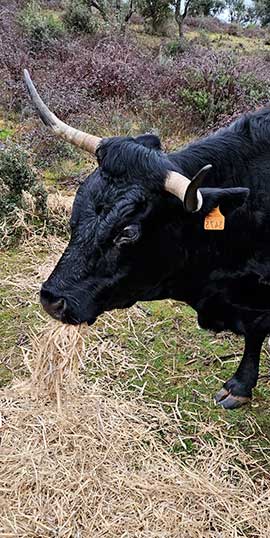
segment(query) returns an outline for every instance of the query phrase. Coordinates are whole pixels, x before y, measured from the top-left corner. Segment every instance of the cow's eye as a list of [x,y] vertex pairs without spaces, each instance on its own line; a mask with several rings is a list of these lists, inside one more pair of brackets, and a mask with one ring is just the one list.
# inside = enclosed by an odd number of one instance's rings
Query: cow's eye
[[134,242],[138,240],[140,233],[140,226],[138,225],[131,225],[127,226],[118,234],[114,240],[114,243],[119,246],[125,244]]

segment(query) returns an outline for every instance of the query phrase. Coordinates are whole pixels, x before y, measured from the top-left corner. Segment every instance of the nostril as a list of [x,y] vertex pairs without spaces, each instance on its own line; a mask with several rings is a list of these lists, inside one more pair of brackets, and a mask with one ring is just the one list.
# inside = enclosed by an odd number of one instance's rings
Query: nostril
[[66,300],[62,297],[60,297],[60,298],[56,296],[51,292],[42,288],[40,292],[40,300],[42,305],[47,312],[48,313],[53,317],[57,319],[60,319],[67,308],[67,304]]
[[40,299],[42,304],[49,304],[53,303],[58,302],[59,298],[57,297],[51,292],[50,291],[43,288],[41,288],[40,293]]
[[55,302],[51,305],[54,311],[59,313],[63,313],[66,309],[66,300],[64,298],[60,298],[57,302]]

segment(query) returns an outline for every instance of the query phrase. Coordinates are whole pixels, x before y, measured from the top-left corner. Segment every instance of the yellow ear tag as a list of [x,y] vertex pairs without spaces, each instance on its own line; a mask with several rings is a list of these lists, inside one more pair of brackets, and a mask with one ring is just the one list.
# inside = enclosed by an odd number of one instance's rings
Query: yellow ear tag
[[206,230],[210,230],[214,231],[219,230],[224,230],[225,224],[225,218],[223,214],[220,211],[219,207],[215,207],[205,218],[204,223],[204,229]]

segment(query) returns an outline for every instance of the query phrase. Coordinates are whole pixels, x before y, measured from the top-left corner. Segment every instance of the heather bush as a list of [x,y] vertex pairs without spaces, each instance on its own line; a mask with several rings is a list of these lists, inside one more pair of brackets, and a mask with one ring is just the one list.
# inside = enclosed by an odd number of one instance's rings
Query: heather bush
[[131,16],[130,19],[130,23],[136,25],[143,25],[144,23],[144,17],[138,13],[134,12]]
[[243,74],[240,78],[239,82],[241,87],[244,91],[250,105],[256,106],[261,103],[265,104],[269,101],[270,97],[270,91],[269,82],[262,80],[258,79],[254,73],[249,73],[247,74]]
[[204,47],[208,47],[208,49],[211,45],[211,41],[208,33],[205,29],[201,28],[200,27],[198,34],[193,40],[193,44],[199,45]]
[[149,84],[151,75],[153,71],[153,65],[150,60],[150,56],[145,56],[134,43],[121,38],[117,39],[108,38],[101,41],[94,49],[89,59],[87,68],[88,72],[88,78],[85,82],[89,96],[101,100],[114,98],[118,101],[131,101],[139,96],[143,91],[145,84]]
[[228,25],[227,30],[227,34],[233,36],[241,36],[243,33],[243,29],[239,24],[235,23],[232,23]]
[[217,17],[210,16],[206,17],[199,17],[187,16],[185,20],[185,25],[190,28],[202,29],[208,32],[215,33],[226,33],[229,24],[224,21],[219,20]]
[[205,125],[212,125],[216,123],[221,115],[228,115],[233,113],[235,107],[239,102],[240,89],[238,80],[235,76],[235,62],[225,57],[211,54],[204,63],[200,71],[195,71],[191,70],[188,75],[188,82],[187,87],[179,90],[179,96],[188,107],[199,114]]
[[79,149],[68,143],[59,138],[55,138],[55,136],[47,136],[47,132],[42,129],[42,133],[34,134],[33,141],[31,141],[34,145],[38,140],[38,144],[35,150],[34,161],[34,165],[38,166],[40,170],[41,169],[45,169],[53,165],[57,162],[61,162],[72,161],[75,163],[79,161],[82,155],[82,153]]
[[[19,31],[16,19],[16,2],[11,2],[10,11],[0,9],[0,108],[7,110],[14,110],[21,107],[22,95],[21,86],[19,91],[19,81],[21,81],[22,66],[27,65],[29,52],[27,50],[27,38]],[[14,45],[16,42],[16,48]]]
[[63,35],[63,26],[60,20],[52,14],[44,13],[39,3],[35,0],[31,0],[22,11],[18,14],[18,20],[23,30],[26,34],[31,49],[38,51],[52,45],[55,41],[57,39]]
[[258,79],[252,74],[245,74],[240,65],[234,60],[226,61],[225,58],[222,62],[218,61],[214,71],[213,64],[205,67],[200,76],[197,77],[196,88],[192,89],[192,81],[190,80],[189,88],[180,94],[193,109],[199,113],[205,125],[215,125],[221,117],[233,115],[237,110],[242,111],[246,109],[262,103],[270,97],[270,92],[266,83]]
[[[231,57],[224,51],[213,51],[205,47],[193,45],[181,55],[174,54],[174,44],[168,44],[172,47],[170,60],[161,62],[155,51],[143,50],[131,39],[106,37],[102,39],[76,37],[68,46],[66,56],[61,52],[62,62],[59,70],[60,61],[57,46],[54,52],[54,56],[46,60],[46,77],[41,63],[41,69],[35,72],[35,81],[42,96],[49,105],[61,118],[79,126],[88,122],[89,117],[95,119],[95,130],[101,127],[104,135],[109,135],[113,125],[108,121],[109,129],[103,129],[106,124],[106,118],[111,118],[110,108],[118,111],[120,115],[137,116],[142,124],[158,126],[162,129],[162,114],[166,115],[166,125],[170,123],[168,114],[171,114],[171,122],[175,124],[175,117],[185,117],[184,127],[195,132],[203,128],[216,127],[224,122],[224,118],[240,113],[265,102],[269,81],[261,79],[262,75],[268,72],[263,58],[245,57]],[[40,129],[36,129],[33,140],[38,151],[44,149],[44,135],[49,140],[46,130],[42,130],[43,144],[37,144],[37,137],[41,136]],[[53,145],[53,141],[46,146],[46,161],[50,156],[50,149]],[[166,112],[159,107],[159,102],[166,103]],[[253,80],[248,81],[247,75],[253,72]],[[19,92],[23,88],[20,81]],[[54,147],[51,155],[55,155]]]
[[263,66],[263,60],[259,62],[257,58],[250,58],[244,61],[234,56],[229,56],[223,51],[217,52],[201,47],[195,47],[184,54],[175,58],[172,64],[160,73],[152,89],[152,98],[162,95],[173,102],[176,108],[181,107],[187,117],[193,116],[193,124],[198,128],[215,127],[223,123],[227,118],[264,103],[269,99],[269,75],[262,79],[262,72],[268,72]]
[[246,27],[245,27],[243,32],[245,36],[246,37],[254,39],[259,38],[265,38],[267,34],[267,30],[266,30],[255,24],[250,24]]
[[[89,126],[89,130],[104,136],[148,130],[153,126],[166,136],[179,131],[193,134],[223,125],[233,117],[253,107],[265,104],[269,98],[269,64],[266,57],[251,54],[231,57],[226,50],[213,49],[204,41],[205,33],[201,29],[203,45],[192,41],[182,55],[178,53],[178,42],[165,44],[161,48],[142,45],[141,37],[135,38],[130,35],[124,37],[107,35],[101,38],[98,34],[73,33],[71,38],[67,31],[60,39],[55,40],[53,48],[41,49],[33,54],[28,41],[16,25],[16,15],[3,16],[0,11],[0,105],[5,109],[22,111],[30,126],[22,140],[26,147],[31,147],[45,166],[59,157],[75,160],[64,145],[56,144],[55,139],[32,118],[33,113],[22,81],[22,66],[27,66],[42,97],[61,119],[81,128]],[[16,39],[16,50],[14,50],[14,39]]]

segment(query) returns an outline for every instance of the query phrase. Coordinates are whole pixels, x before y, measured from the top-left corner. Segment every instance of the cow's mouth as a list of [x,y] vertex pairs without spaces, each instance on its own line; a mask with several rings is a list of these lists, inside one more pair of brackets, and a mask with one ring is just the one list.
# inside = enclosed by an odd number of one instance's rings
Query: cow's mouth
[[97,318],[98,317],[95,317],[91,318],[86,321],[88,326],[90,326],[94,324]]
[[76,326],[85,323],[89,326],[93,325],[95,322],[98,316],[97,315],[90,317],[85,316],[79,317],[81,316],[76,316],[72,311],[68,310],[62,314],[61,318],[58,318],[63,324],[72,325]]

